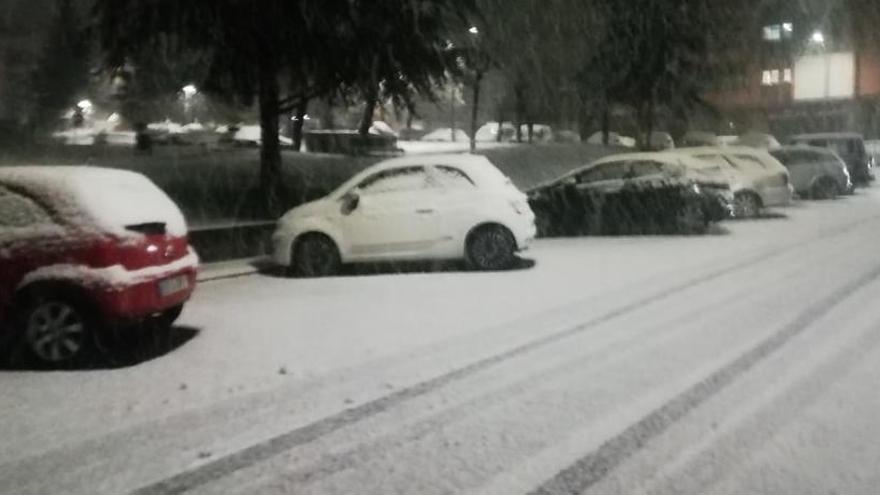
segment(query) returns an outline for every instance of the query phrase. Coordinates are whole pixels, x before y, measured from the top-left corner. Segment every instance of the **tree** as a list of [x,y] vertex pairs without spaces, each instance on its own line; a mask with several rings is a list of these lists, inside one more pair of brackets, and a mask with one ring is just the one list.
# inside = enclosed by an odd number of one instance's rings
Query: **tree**
[[463,71],[458,62],[461,52],[453,43],[456,33],[465,32],[470,25],[468,20],[477,13],[476,0],[351,0],[345,30],[352,46],[356,48],[348,52],[344,65],[350,69],[343,77],[343,82],[351,94],[365,102],[359,129],[361,135],[368,133],[377,104],[381,101],[391,101],[397,108],[410,108],[415,95],[432,97],[434,89],[453,79],[462,77]]
[[725,52],[726,44],[737,37],[735,32],[747,30],[752,23],[731,23],[729,19],[747,19],[747,7],[752,3],[748,0],[734,0],[722,3],[697,0],[634,0],[624,3],[611,0],[596,0],[597,13],[604,19],[596,51],[578,76],[583,93],[593,92],[592,98],[602,110],[604,130],[607,134],[608,108],[614,104],[624,104],[634,111],[638,128],[639,145],[643,148],[649,147],[658,109],[662,107],[681,116],[699,105],[707,105],[702,96],[716,78],[722,76],[717,55]]
[[446,25],[453,13],[470,7],[473,1],[433,0],[152,0],[96,0],[99,38],[109,67],[122,66],[130,54],[146,47],[156,48],[165,43],[169,54],[190,49],[208,60],[208,69],[200,87],[221,96],[234,97],[246,105],[256,100],[259,111],[262,139],[260,185],[270,212],[277,208],[281,173],[281,157],[278,133],[280,116],[296,108],[303,109],[310,99],[334,93],[354,93],[365,98],[370,116],[381,94],[403,103],[413,92],[426,92],[449,67],[447,57],[439,48],[445,38]]
[[48,131],[57,124],[63,110],[73,107],[81,91],[85,89],[89,81],[90,59],[90,42],[84,31],[83,22],[71,0],[57,0],[54,6],[49,34],[32,76],[32,86],[34,93],[34,126],[41,131]]
[[95,11],[100,44],[105,52],[105,63],[112,68],[122,66],[135,54],[147,50],[161,50],[162,55],[173,60],[182,53],[195,53],[204,59],[207,67],[199,87],[215,95],[249,104],[256,100],[260,117],[262,144],[260,154],[260,187],[270,213],[277,209],[281,171],[281,158],[279,138],[279,120],[281,115],[309,97],[327,92],[337,66],[325,62],[334,59],[334,51],[343,49],[336,35],[336,25],[347,7],[347,0],[302,0],[295,2],[279,0],[238,1],[232,0],[97,0]]

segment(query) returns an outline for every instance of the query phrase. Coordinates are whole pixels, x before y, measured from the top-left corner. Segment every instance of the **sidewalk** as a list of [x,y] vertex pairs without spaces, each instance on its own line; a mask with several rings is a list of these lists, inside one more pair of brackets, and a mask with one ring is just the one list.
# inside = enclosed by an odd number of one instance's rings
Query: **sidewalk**
[[271,259],[266,256],[248,258],[202,264],[199,268],[197,279],[199,283],[218,280],[241,277],[254,274],[264,269],[270,268],[272,265]]

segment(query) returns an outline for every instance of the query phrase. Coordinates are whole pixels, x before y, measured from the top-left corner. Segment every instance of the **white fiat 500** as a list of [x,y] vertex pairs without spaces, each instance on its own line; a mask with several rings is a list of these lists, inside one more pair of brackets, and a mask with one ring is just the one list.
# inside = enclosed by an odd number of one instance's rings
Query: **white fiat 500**
[[525,249],[536,234],[534,216],[524,194],[485,157],[472,155],[423,155],[383,161],[359,173],[322,199],[294,208],[280,219],[273,237],[273,257],[276,263],[287,268],[291,274],[309,277],[335,274],[344,263],[387,261],[465,259],[475,268],[486,270],[503,269],[513,265],[516,251]]

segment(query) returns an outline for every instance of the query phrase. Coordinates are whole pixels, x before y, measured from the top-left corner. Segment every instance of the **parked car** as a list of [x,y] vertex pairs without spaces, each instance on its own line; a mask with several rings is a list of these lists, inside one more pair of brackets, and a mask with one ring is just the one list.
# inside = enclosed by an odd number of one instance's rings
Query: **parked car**
[[817,199],[832,199],[840,194],[848,194],[854,191],[854,187],[845,163],[837,154],[829,149],[805,146],[795,146],[793,147],[783,147],[769,152],[789,169],[792,184],[795,190],[801,197]]
[[[630,148],[634,148],[637,144],[634,138],[622,135],[615,132],[609,132],[608,139],[608,146],[614,146]],[[604,145],[604,137],[602,132],[596,132],[587,139],[587,143],[593,145]]]
[[697,165],[699,170],[725,178],[734,194],[734,216],[738,218],[752,218],[760,215],[762,209],[766,207],[787,206],[791,201],[793,193],[788,170],[777,160],[765,150],[736,146],[679,149],[676,153],[700,159],[696,162],[687,162]]
[[871,157],[873,161],[872,164],[876,165],[880,159],[880,140],[866,140],[865,145],[867,154]]
[[648,148],[653,151],[658,151],[671,150],[676,148],[675,141],[669,133],[661,131],[652,131],[648,143]]
[[679,147],[703,147],[707,146],[716,147],[723,145],[718,136],[711,132],[697,131],[688,131],[681,139],[679,143]]
[[526,196],[485,157],[472,155],[433,155],[396,158],[381,162],[359,173],[324,198],[293,209],[282,217],[273,236],[273,255],[275,262],[298,276],[322,276],[336,274],[344,263],[408,260],[465,259],[475,268],[489,270],[508,268],[515,262],[515,251],[526,249],[535,235],[534,215],[528,205]]
[[698,171],[698,165],[688,163],[696,160],[687,156],[668,153],[634,153],[606,157],[529,191],[529,202],[536,214],[540,235],[555,235],[697,233],[705,232],[709,224],[730,217],[733,198],[726,183]]
[[454,129],[446,127],[448,128],[439,128],[421,137],[420,141],[431,142],[451,142],[456,141],[461,143],[465,143],[469,142],[470,138],[464,130],[460,129]]
[[806,145],[831,149],[841,157],[846,164],[853,183],[857,185],[864,185],[873,180],[873,158],[867,153],[863,137],[859,134],[853,133],[822,133],[818,134],[805,134],[794,136],[790,139],[792,145]]
[[[485,124],[478,129],[476,133],[476,141],[481,142],[508,142],[515,141],[516,131],[516,127],[510,123],[504,122],[500,127],[498,123],[489,123]],[[499,139],[499,133],[501,134]]]
[[44,363],[59,366],[78,361],[93,351],[100,332],[111,326],[151,319],[168,326],[178,317],[195,286],[198,258],[188,244],[186,224],[179,209],[164,193],[144,176],[132,172],[88,167],[0,167],[0,325],[3,329],[3,349],[18,355],[20,351]]
[[758,132],[748,132],[741,135],[731,144],[733,145],[767,150],[777,148],[782,146],[776,137],[770,134]]

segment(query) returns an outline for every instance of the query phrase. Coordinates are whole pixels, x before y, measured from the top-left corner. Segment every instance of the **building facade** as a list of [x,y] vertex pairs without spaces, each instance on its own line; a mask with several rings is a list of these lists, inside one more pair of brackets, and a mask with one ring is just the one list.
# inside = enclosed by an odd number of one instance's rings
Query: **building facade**
[[778,0],[762,3],[752,30],[752,38],[738,55],[739,65],[707,98],[720,112],[719,132],[732,134],[753,131],[769,132],[783,138],[801,132],[859,132],[870,138],[880,138],[880,36],[880,2],[867,2],[840,0]]

